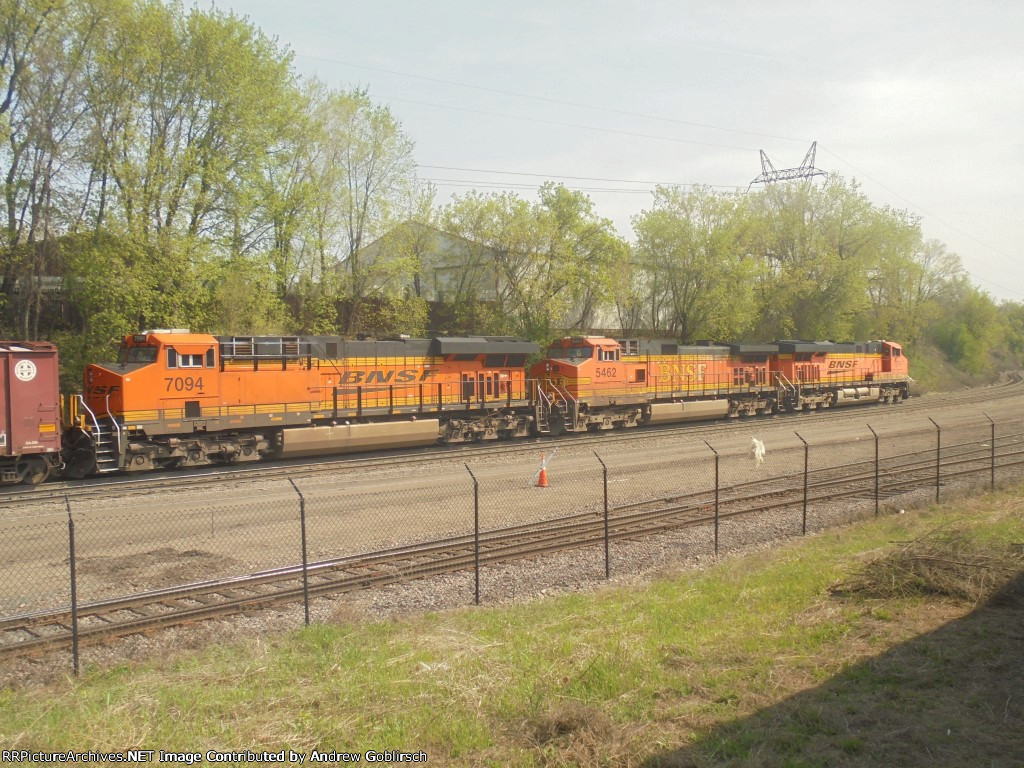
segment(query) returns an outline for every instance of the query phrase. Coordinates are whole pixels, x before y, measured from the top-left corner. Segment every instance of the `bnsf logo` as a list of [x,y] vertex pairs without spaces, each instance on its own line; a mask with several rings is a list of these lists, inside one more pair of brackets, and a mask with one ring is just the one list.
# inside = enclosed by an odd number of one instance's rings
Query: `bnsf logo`
[[384,384],[392,383],[397,384],[407,384],[425,381],[431,374],[430,370],[407,369],[398,371],[391,370],[387,371],[378,370],[362,371],[346,371],[339,378],[339,385],[356,384],[373,384],[377,383]]
[[100,396],[111,395],[121,390],[120,385],[93,385],[85,388],[87,394],[91,395]]
[[700,382],[704,381],[704,376],[707,364],[697,364],[659,363],[659,376],[662,378],[683,377]]
[[855,360],[830,360],[828,367],[829,370],[834,370],[853,369],[855,366]]

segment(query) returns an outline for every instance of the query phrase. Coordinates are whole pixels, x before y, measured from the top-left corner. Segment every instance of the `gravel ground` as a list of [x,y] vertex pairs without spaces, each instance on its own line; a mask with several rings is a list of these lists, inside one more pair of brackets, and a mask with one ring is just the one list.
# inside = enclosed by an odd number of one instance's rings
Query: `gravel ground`
[[[144,496],[130,494],[75,507],[79,599],[83,602],[199,580],[246,573],[301,562],[297,496],[288,481],[252,479],[226,482],[214,491],[193,489]],[[473,459],[472,470],[479,482],[481,526],[484,530],[603,508],[600,455],[607,465],[611,506],[708,491],[714,487],[714,454],[702,437],[651,432],[626,442],[604,442],[596,434],[592,444],[559,448],[550,466],[551,486],[541,490],[532,484],[542,451],[556,450],[550,443],[524,447],[523,453]],[[430,464],[294,478],[306,497],[310,561],[472,532],[473,481],[460,458],[442,455]],[[749,434],[735,430],[708,438],[720,455],[720,483],[723,488],[743,483],[798,485],[804,459],[803,437],[809,444],[810,472],[845,465],[873,466],[874,446],[868,423],[878,432],[882,469],[898,455],[916,452],[923,464],[934,460],[935,426],[920,412],[902,414],[898,405],[864,409],[864,420],[830,421],[827,413],[748,422]],[[67,511],[43,504],[0,511],[0,616],[68,605]],[[105,667],[125,660],[162,657],[171,651],[260,636],[301,625],[300,606],[171,630],[83,649],[83,663]],[[605,584],[602,547],[515,564],[487,567],[480,576],[484,604],[515,602],[550,593],[595,588]],[[454,574],[332,599],[319,597],[313,605],[314,621],[370,620],[429,610],[447,610],[472,603],[472,574]],[[713,558],[713,539],[709,529],[691,529],[612,545],[612,582],[646,578],[665,567],[698,567]],[[722,524],[720,541],[724,554],[744,552],[800,533],[801,511],[798,507]],[[951,457],[961,442],[985,449],[990,432],[981,406],[928,411],[943,427],[944,456]],[[8,662],[0,672],[0,684],[27,684],[65,675],[71,668],[70,653],[54,653],[42,658]],[[872,500],[813,505],[808,518],[811,531],[846,524],[874,511]],[[1012,433],[1023,432],[1019,397],[985,405],[999,424],[1000,447],[1010,444]],[[933,489],[884,501],[905,509],[934,499]],[[758,467],[750,457],[751,435],[767,445],[766,462]],[[999,469],[1000,484],[1019,475],[1015,469]],[[955,488],[946,486],[943,498],[951,497]],[[987,482],[987,474],[978,474],[976,484]]]
[[[711,526],[685,529],[640,540],[613,542],[611,549],[611,581],[604,580],[604,548],[596,547],[485,568],[480,573],[482,605],[496,605],[527,602],[549,595],[596,590],[612,585],[645,582],[665,572],[702,568],[716,561]],[[103,669],[128,662],[163,661],[219,643],[254,642],[295,629],[304,620],[301,605],[119,639],[107,645],[82,648],[82,667]],[[339,624],[404,617],[431,611],[463,610],[472,604],[474,585],[472,572],[439,576],[333,598],[315,598],[310,607],[313,622]],[[801,534],[801,508],[797,506],[742,519],[723,521],[720,530],[720,557],[729,558],[764,549]],[[72,667],[71,653],[62,651],[36,657],[10,660],[0,670],[0,685],[17,687],[48,684],[69,677]],[[808,534],[873,517],[872,499],[817,504],[808,511]],[[934,500],[934,489],[926,488],[883,501],[884,515],[926,506]],[[961,497],[987,487],[986,478],[943,485],[943,499]],[[1024,472],[1015,469],[1001,471],[1000,484],[1024,481]]]

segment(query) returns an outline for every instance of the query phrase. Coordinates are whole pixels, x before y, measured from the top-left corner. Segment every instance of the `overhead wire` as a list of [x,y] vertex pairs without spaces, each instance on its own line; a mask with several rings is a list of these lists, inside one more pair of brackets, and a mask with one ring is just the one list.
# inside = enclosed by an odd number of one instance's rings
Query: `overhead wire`
[[757,152],[758,148],[727,144],[683,139],[659,135],[592,126],[583,124],[549,120],[510,114],[435,103],[390,96],[382,96],[388,101],[418,105],[501,118],[552,126],[569,128],[616,135],[622,135],[634,138],[644,138],[682,144],[746,151]]
[[[890,194],[901,200],[927,217],[969,239],[978,245],[1008,260],[1013,261],[1012,257],[996,248],[982,241],[965,231],[930,212],[879,181],[840,156],[826,146],[822,146],[821,149],[846,165],[861,177],[868,180]],[[972,275],[982,282],[1009,293],[1024,297],[1024,293],[1011,290],[1002,285],[984,279],[976,275]],[[990,263],[989,266],[997,266]]]
[[709,124],[682,120],[602,106],[547,97],[467,83],[349,62],[322,57],[296,53],[298,57],[394,75],[414,79],[521,98],[564,106],[568,106],[602,112],[693,127],[716,130],[766,138],[806,143],[809,139],[797,138]]
[[[804,139],[648,114],[502,89],[350,62],[295,52],[296,56],[312,60],[419,80],[547,103],[685,126],[788,141],[805,142],[809,140]],[[397,97],[383,97],[390,101],[566,128],[692,145],[754,152],[757,148],[677,138],[568,122],[556,121]],[[856,167],[823,144],[822,149],[883,190],[903,201],[930,219],[956,232],[995,254],[1012,261],[1011,257],[956,226],[935,215]],[[477,184],[489,188],[518,188],[531,189],[537,187],[504,185],[493,182],[433,179],[431,183],[452,186]],[[972,273],[972,277],[1003,292],[1024,298],[1024,293],[1013,290]],[[651,190],[580,188],[581,191],[637,193]],[[677,186],[700,186],[723,187],[727,185],[673,184]],[[614,179],[609,181],[624,183],[635,183],[631,180]],[[520,175],[515,172],[487,171],[493,173]],[[474,169],[449,168],[466,172],[478,172]],[[578,180],[602,180],[578,176]],[[567,176],[554,176],[550,178],[574,178]],[[541,176],[523,173],[522,175]]]
[[671,181],[657,181],[615,178],[591,177],[557,174],[552,174],[521,172],[490,169],[477,169],[461,167],[417,164],[421,168],[436,170],[445,170],[475,173],[488,173],[500,175],[506,175],[540,177],[548,179],[566,179],[573,180],[645,184],[655,186],[695,186],[732,189],[740,189],[744,188],[734,185],[723,185],[692,183],[682,183]]

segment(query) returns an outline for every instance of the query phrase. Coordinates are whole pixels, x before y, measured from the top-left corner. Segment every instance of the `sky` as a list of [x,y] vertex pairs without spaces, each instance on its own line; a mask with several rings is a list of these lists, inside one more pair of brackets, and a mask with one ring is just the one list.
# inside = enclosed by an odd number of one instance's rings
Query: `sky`
[[366,87],[374,100],[388,105],[414,143],[418,174],[436,185],[440,204],[454,194],[510,190],[533,201],[538,186],[548,179],[588,193],[599,215],[611,219],[621,235],[633,240],[631,218],[651,206],[654,184],[703,185],[742,190],[761,172],[759,149],[780,169],[799,166],[812,141],[817,141],[816,167],[857,181],[873,204],[905,209],[921,217],[924,238],[939,240],[959,256],[975,284],[997,299],[1024,300],[1024,2],[916,2],[754,2],[554,0],[398,2],[394,0],[215,0],[215,6],[246,17],[294,54],[294,67],[301,76],[315,76],[332,88]]

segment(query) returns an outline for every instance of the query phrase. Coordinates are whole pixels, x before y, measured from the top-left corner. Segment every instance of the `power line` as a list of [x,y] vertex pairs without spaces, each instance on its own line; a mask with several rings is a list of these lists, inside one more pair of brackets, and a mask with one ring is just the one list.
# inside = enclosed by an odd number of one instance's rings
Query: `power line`
[[[871,176],[826,147],[822,147],[823,149],[863,178],[868,180],[918,211],[928,218],[966,237],[978,245],[1012,262],[1013,258],[988,244],[983,242],[969,233],[933,214]],[[990,281],[972,273],[972,277],[1000,291],[1024,298],[1024,293],[1010,289],[1004,285]],[[988,265],[998,267],[989,263]]]
[[[803,142],[807,139],[775,135],[711,124],[695,122],[547,97],[450,80],[312,55],[296,53],[298,57],[408,78],[547,103],[663,122],[672,124],[782,140]],[[393,97],[389,100],[398,102],[555,126],[671,142],[745,151],[755,151],[750,147],[686,140],[648,134],[540,119]],[[995,248],[956,226],[931,213],[857,168],[835,153],[823,147],[829,153],[866,179],[918,210],[927,217],[968,238],[980,246],[1008,260],[1012,260],[1010,256]],[[1015,291],[976,275],[971,275],[978,280],[1002,291],[1024,297],[1022,293]],[[608,180],[623,183],[631,183],[631,180]],[[639,190],[599,190],[623,192]],[[454,186],[456,182],[439,182],[446,183]],[[591,180],[581,176],[578,180]]]
[[592,181],[643,184],[655,186],[698,187],[706,187],[728,189],[742,189],[736,185],[721,185],[694,183],[684,183],[665,181],[656,181],[629,179],[575,176],[571,175],[538,173],[518,172],[489,169],[479,169],[460,167],[417,164],[419,168],[439,170],[445,170],[475,173],[487,173],[501,175],[505,175],[539,177],[547,179],[564,179],[584,181]]
[[521,98],[559,105],[586,109],[608,113],[681,125],[741,134],[752,136],[805,143],[807,139],[782,136],[710,124],[687,121],[660,116],[564,100],[450,80],[411,73],[304,54],[296,53],[298,57],[371,71],[375,71],[414,79]]
[[462,107],[453,106],[396,97],[380,96],[389,101],[445,109],[467,113],[496,117],[559,127],[563,127],[640,138],[644,138],[675,143],[694,145],[754,152],[756,148],[683,139],[586,125],[534,118]]
[[[494,189],[523,190],[532,190],[539,189],[544,183],[529,184],[523,183],[510,183],[457,179],[444,179],[424,178],[423,180],[438,186],[446,186]],[[653,193],[652,189],[646,188],[640,189],[567,186],[564,188],[575,191],[588,192],[633,194],[649,195]]]

